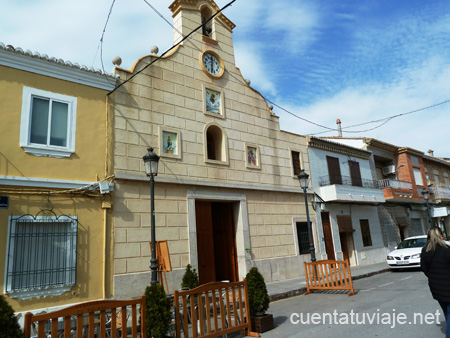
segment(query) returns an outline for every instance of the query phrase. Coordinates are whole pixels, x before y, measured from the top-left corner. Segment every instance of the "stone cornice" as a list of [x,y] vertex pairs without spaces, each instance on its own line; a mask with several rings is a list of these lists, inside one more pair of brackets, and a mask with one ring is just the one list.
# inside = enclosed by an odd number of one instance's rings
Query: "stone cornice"
[[363,138],[363,142],[367,144],[369,146],[373,148],[377,148],[377,149],[389,152],[394,154],[397,153],[398,147],[394,145],[375,139],[371,138]]
[[425,160],[435,162],[444,165],[448,167],[450,167],[450,162],[440,158],[432,157],[427,155],[423,155],[423,160]]
[[356,148],[346,145],[317,138],[313,137],[307,137],[307,141],[308,147],[319,149],[330,152],[343,154],[349,156],[356,157],[368,160],[371,156],[371,152],[366,150]]
[[425,156],[424,152],[422,152],[418,150],[411,148],[405,147],[401,147],[397,149],[399,154],[403,153],[407,153],[415,155],[421,157]]
[[[183,185],[201,186],[205,187],[214,188],[225,188],[239,190],[250,190],[263,191],[280,192],[299,193],[303,193],[299,186],[299,188],[287,188],[275,186],[254,185],[248,184],[234,183],[188,179],[184,179],[165,177],[158,175],[156,179],[159,183],[165,183]],[[122,173],[118,172],[120,173],[115,173],[115,180],[125,180],[136,181],[149,182],[148,176]],[[310,187],[307,191],[308,195],[314,193]]]

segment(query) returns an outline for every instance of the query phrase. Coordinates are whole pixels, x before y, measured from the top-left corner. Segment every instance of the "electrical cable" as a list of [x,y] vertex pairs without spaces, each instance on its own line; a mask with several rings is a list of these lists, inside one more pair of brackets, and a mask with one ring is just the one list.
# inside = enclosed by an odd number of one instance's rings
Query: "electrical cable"
[[225,9],[233,4],[236,0],[232,0],[213,15],[209,18],[203,23],[193,30],[187,35],[180,40],[179,42],[168,49],[157,58],[144,67],[139,71],[135,73],[126,80],[118,85],[112,90],[108,93],[107,94],[108,96],[115,92],[115,91],[126,83],[130,81],[136,76],[138,75],[156,62],[160,60],[162,58],[168,53],[190,37],[194,33],[205,25]]
[[101,66],[106,79],[110,84],[114,85],[115,84],[111,82],[107,75],[104,67],[103,58],[103,41],[106,30],[112,11],[116,0],[113,0],[111,4],[109,12],[103,30],[100,41],[99,40],[99,45],[96,52],[93,63],[94,63],[98,53],[98,49],[100,49],[100,56]]
[[[442,102],[404,113],[394,115],[380,119],[361,123],[344,127],[340,129],[346,133],[360,133],[374,130],[381,127],[395,118],[414,113],[433,108],[450,102],[450,99]],[[115,87],[112,91],[107,94],[108,96],[120,87],[131,80],[133,78],[160,59],[173,49],[186,40],[195,32],[202,27],[225,9],[233,4],[236,0],[231,1],[207,20],[189,33],[188,35],[183,36],[180,31],[175,28],[173,24],[168,21],[159,11],[146,0],[143,0],[151,9],[160,16],[163,20],[183,37],[179,42],[171,47],[145,67],[133,75],[128,79]],[[331,131],[338,131],[338,128],[332,128],[322,125],[301,117],[282,107],[269,99],[268,99],[263,96],[265,100],[285,112],[301,120],[316,126],[326,129],[326,131],[310,134],[310,136],[322,134]],[[102,68],[105,73],[103,62],[102,53],[103,40],[106,29],[114,4],[116,0],[113,0],[110,9],[100,41],[100,48]],[[378,122],[383,122],[375,127],[364,130],[348,131],[347,129]],[[228,74],[236,80],[239,81],[233,74],[227,71]]]
[[[361,123],[345,127],[340,129],[342,130],[365,125],[373,123],[382,122],[377,126],[367,129],[363,130],[351,131],[345,130],[346,133],[360,133],[374,130],[381,127],[395,118],[426,110],[445,104],[450,102],[450,100],[446,100],[441,102],[428,106],[417,109],[403,113],[397,114],[380,119]],[[266,101],[269,102],[280,109],[293,116],[299,119],[328,130],[320,132],[309,134],[306,136],[311,136],[323,134],[329,131],[338,131],[338,128],[332,128],[321,125],[306,119],[299,116],[276,104],[270,100],[266,98]]]

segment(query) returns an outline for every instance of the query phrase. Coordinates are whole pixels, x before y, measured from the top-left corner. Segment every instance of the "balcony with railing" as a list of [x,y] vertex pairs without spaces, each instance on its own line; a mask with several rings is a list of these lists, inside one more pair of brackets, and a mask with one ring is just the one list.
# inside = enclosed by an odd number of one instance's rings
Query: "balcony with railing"
[[437,200],[450,200],[450,188],[437,186],[438,187],[434,187],[434,199]]
[[379,188],[378,181],[367,179],[363,179],[359,177],[354,177],[338,175],[328,175],[319,177],[320,195],[325,202],[346,202],[367,203],[369,204],[385,202],[383,191]]
[[384,180],[379,180],[378,183],[379,187],[383,189],[387,188],[400,189],[412,190],[412,184],[411,182],[403,181],[388,179],[382,179]]
[[379,186],[383,191],[384,195],[387,200],[392,199],[398,199],[402,200],[404,199],[411,200],[413,196],[413,187],[411,182],[406,181],[402,181],[390,179],[385,179],[377,181]]

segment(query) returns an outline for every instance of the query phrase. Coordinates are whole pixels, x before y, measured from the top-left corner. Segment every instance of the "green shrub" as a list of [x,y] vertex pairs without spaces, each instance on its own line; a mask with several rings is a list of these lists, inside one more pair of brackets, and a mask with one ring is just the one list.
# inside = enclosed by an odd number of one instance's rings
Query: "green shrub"
[[171,320],[171,314],[170,301],[167,297],[166,293],[163,288],[160,284],[157,283],[147,287],[145,292],[146,300],[146,316],[147,336],[157,338],[165,337],[167,331],[168,331]]
[[250,312],[253,317],[258,313],[264,313],[269,307],[270,300],[269,297],[265,282],[263,277],[256,267],[252,267],[246,276]]
[[199,280],[198,275],[196,271],[196,269],[192,269],[191,265],[189,263],[186,267],[186,268],[185,272],[182,278],[181,287],[181,288],[185,290],[188,289],[192,289],[198,286],[199,286]]
[[14,312],[13,308],[7,302],[3,295],[0,295],[0,338],[23,338],[23,334],[16,318]]

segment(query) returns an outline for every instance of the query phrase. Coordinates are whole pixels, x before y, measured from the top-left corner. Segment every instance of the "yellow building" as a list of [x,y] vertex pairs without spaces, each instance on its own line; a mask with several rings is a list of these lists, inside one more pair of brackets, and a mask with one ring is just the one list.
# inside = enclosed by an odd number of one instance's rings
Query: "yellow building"
[[113,88],[116,80],[112,76],[63,61],[0,43],[0,110],[1,114],[0,135],[0,283],[3,287],[0,291],[17,312],[32,311],[37,312],[64,305],[105,298],[110,295],[109,275],[111,252],[109,235],[111,222],[110,211],[114,186],[111,182],[111,119],[108,115],[108,106],[113,100],[105,94]]

